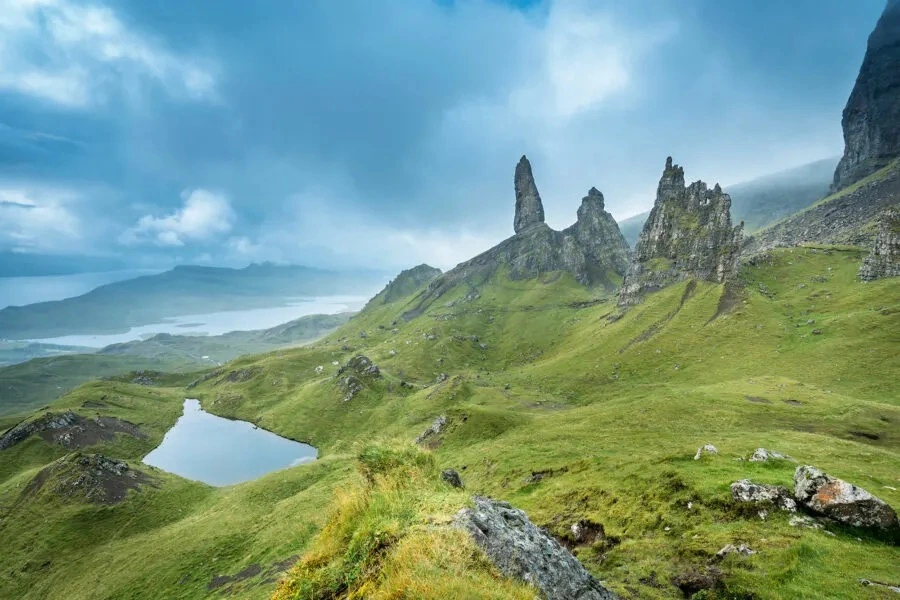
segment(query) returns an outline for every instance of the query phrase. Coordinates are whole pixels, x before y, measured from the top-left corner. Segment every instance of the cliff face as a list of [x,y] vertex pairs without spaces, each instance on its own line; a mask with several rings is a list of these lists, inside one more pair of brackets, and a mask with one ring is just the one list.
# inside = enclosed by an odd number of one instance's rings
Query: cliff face
[[873,248],[869,256],[865,258],[859,272],[860,279],[864,281],[870,281],[883,278],[900,276],[900,207],[896,207],[883,212],[878,219],[878,232],[875,238]]
[[856,82],[843,113],[842,121],[845,143],[845,152],[835,172],[832,190],[836,191],[854,183],[888,164],[900,154],[900,0],[890,0],[869,39],[864,59]]
[[619,299],[619,305],[625,306],[639,303],[645,294],[686,279],[698,279],[717,282],[725,281],[736,269],[742,238],[743,223],[732,228],[730,209],[730,199],[717,184],[711,191],[704,182],[698,181],[686,187],[682,167],[673,164],[669,156],[659,183],[655,203],[640,235]]
[[603,287],[612,292],[619,285],[629,265],[629,248],[611,214],[605,210],[603,195],[595,187],[589,190],[578,210],[578,220],[564,231],[556,231],[544,223],[544,210],[528,159],[523,156],[515,170],[514,185],[516,199],[514,225],[515,234],[489,250],[459,265],[431,283],[419,306],[408,313],[410,319],[454,286],[465,282],[474,288],[501,268],[505,268],[512,279],[532,279],[546,272],[569,271],[582,285]]

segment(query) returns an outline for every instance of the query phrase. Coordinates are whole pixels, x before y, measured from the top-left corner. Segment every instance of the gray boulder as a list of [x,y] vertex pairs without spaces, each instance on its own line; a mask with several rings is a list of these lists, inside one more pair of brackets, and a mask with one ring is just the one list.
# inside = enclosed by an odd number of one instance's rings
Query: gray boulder
[[897,516],[894,510],[884,502],[867,491],[845,481],[832,477],[812,466],[799,466],[794,473],[794,493],[796,500],[812,511],[847,525],[869,528],[890,529],[898,526]]
[[771,460],[793,460],[788,456],[775,451],[771,451],[764,448],[757,448],[748,460],[751,462],[765,462]]
[[474,496],[475,508],[464,509],[457,514],[454,525],[467,532],[502,574],[508,577],[521,580],[535,587],[549,600],[613,600],[619,598],[600,584],[566,548],[531,522],[523,511],[513,508],[509,504],[483,497]]
[[730,486],[732,497],[736,502],[751,503],[755,503],[768,502],[783,510],[790,512],[796,512],[796,503],[790,495],[790,491],[786,488],[782,486],[763,484],[756,484],[747,479],[743,479],[733,483]]
[[700,447],[699,447],[694,457],[694,460],[700,460],[703,454],[716,455],[718,454],[718,450],[714,445],[710,444],[706,444]]

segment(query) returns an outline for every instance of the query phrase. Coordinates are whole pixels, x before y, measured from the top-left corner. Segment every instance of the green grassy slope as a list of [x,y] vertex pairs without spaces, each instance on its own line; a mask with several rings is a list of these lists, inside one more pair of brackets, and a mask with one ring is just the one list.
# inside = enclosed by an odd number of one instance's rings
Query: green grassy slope
[[[265,598],[276,589],[267,567],[290,556],[305,556],[278,591],[280,598],[303,598],[313,589],[389,599],[418,581],[417,598],[468,597],[518,598],[522,588],[500,578],[445,525],[472,493],[488,494],[523,508],[535,522],[560,535],[581,517],[604,524],[607,541],[575,550],[588,569],[625,598],[682,598],[674,580],[687,573],[721,574],[721,585],[705,598],[888,598],[886,590],[861,586],[859,578],[896,583],[900,549],[887,538],[829,525],[827,531],[791,527],[786,515],[772,510],[765,518],[730,501],[729,483],[744,478],[790,486],[794,463],[782,460],[763,464],[737,460],[763,445],[868,489],[896,507],[900,505],[900,360],[900,279],[861,284],[855,278],[864,250],[798,247],[778,251],[744,269],[741,289],[688,281],[655,294],[616,320],[615,300],[587,290],[565,275],[511,282],[500,273],[471,294],[467,285],[453,289],[408,322],[400,316],[422,303],[418,296],[367,310],[314,346],[237,359],[187,392],[176,387],[147,389],[116,382],[91,383],[57,401],[72,407],[97,394],[115,394],[153,434],[140,448],[120,444],[101,451],[134,461],[177,416],[181,396],[199,397],[208,411],[244,419],[319,447],[321,460],[231,488],[213,489],[156,472],[160,485],[133,495],[121,505],[100,508],[42,497],[37,503],[18,502],[22,488],[39,467],[62,454],[36,439],[1,454],[0,535],[12,543],[0,563],[0,597],[203,597],[214,575],[254,574],[231,584],[235,597]],[[348,402],[334,367],[360,352],[371,358],[383,372]],[[441,414],[451,422],[428,453],[411,452],[411,441]],[[381,440],[405,458],[371,478],[372,443]],[[436,480],[438,468],[456,467],[467,486],[466,494],[450,491]],[[747,543],[757,554],[716,561],[714,553],[727,543]],[[715,444],[721,453],[694,462],[693,453],[703,443]],[[52,549],[62,558],[41,570]]]

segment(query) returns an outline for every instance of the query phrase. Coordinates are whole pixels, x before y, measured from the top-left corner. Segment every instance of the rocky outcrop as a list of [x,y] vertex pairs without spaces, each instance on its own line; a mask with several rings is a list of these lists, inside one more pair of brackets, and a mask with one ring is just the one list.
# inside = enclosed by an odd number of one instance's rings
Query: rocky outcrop
[[845,481],[832,477],[812,466],[799,466],[794,473],[794,495],[797,501],[810,510],[839,522],[856,527],[890,529],[898,527],[897,515],[894,510],[884,502],[867,491]]
[[632,261],[619,297],[620,306],[636,305],[648,293],[687,279],[723,282],[735,273],[742,238],[743,223],[733,228],[731,221],[729,196],[716,184],[712,190],[701,180],[686,187],[683,168],[674,164],[669,156],[658,186],[655,204],[645,224],[632,257]]
[[96,504],[115,504],[125,500],[129,490],[139,490],[145,484],[155,485],[155,481],[144,473],[131,468],[126,462],[97,454],[85,454],[75,453],[66,456],[43,468],[26,486],[22,492],[25,497],[33,496],[45,488],[49,488],[52,493],[65,499],[84,500]]
[[515,168],[514,183],[515,197],[514,232],[518,234],[544,222],[544,212],[542,202],[534,180],[531,165],[526,156],[523,155]]
[[759,503],[770,504],[785,511],[792,512],[796,512],[796,502],[791,496],[789,490],[782,486],[754,483],[749,480],[745,479],[732,483],[730,486],[732,497],[735,502],[760,504]]
[[549,600],[613,600],[618,597],[602,586],[566,548],[532,523],[523,511],[513,508],[507,503],[476,496],[474,500],[475,507],[462,510],[456,517],[454,525],[467,532],[501,573],[505,576],[523,581],[535,587]]
[[765,229],[758,231],[746,240],[742,252],[744,256],[751,257],[777,247],[795,246],[807,242],[811,243],[868,246],[873,242],[873,230],[870,226],[881,212],[897,204],[900,197],[900,159],[864,180],[829,197],[808,209],[795,214]]
[[865,56],[856,82],[843,112],[842,123],[845,145],[844,154],[834,173],[833,190],[838,190],[852,184],[883,167],[900,155],[900,1],[890,0],[869,38]]
[[344,394],[344,402],[349,401],[366,388],[368,382],[374,379],[381,377],[380,369],[367,357],[363,355],[357,355],[341,366],[335,376]]
[[[463,263],[432,281],[419,299],[418,305],[404,314],[405,319],[414,318],[447,292],[463,283],[475,288],[503,268],[512,280],[535,278],[545,273],[567,271],[584,286],[599,286],[611,291],[619,286],[629,264],[629,248],[611,214],[606,211],[603,195],[595,188],[591,188],[582,200],[576,223],[562,231],[556,231],[544,223],[544,211],[529,161],[524,155],[516,167],[515,181],[516,209],[514,223],[515,234],[489,250]],[[478,297],[477,292],[472,291],[463,301]]]
[[883,278],[900,276],[900,207],[887,210],[878,217],[878,231],[875,238],[872,251],[864,260],[863,264],[859,270],[859,278],[864,281],[870,281]]
[[55,444],[71,450],[88,447],[99,443],[113,441],[118,432],[139,439],[145,439],[146,435],[137,425],[117,418],[104,416],[88,419],[72,411],[65,411],[60,413],[46,413],[33,420],[20,423],[0,436],[0,451],[9,449],[34,435],[38,436],[48,443]]
[[415,439],[415,444],[425,444],[431,447],[439,442],[438,438],[443,431],[447,428],[449,421],[446,415],[441,415],[436,418],[432,424]]

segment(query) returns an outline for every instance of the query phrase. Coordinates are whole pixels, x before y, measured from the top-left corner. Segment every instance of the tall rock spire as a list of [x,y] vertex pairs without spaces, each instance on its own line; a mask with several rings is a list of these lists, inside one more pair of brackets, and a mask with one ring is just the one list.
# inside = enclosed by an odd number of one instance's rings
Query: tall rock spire
[[734,228],[731,224],[730,198],[717,183],[711,191],[702,180],[685,186],[684,171],[668,157],[659,184],[655,204],[646,222],[632,257],[632,261],[619,297],[620,307],[639,303],[645,294],[676,282],[691,279],[722,282],[731,277],[736,269],[742,238],[743,223]]
[[869,38],[866,53],[855,84],[843,113],[842,124],[845,143],[844,154],[835,172],[833,186],[835,191],[846,187],[885,166],[900,155],[900,0],[889,0],[884,11]]
[[514,230],[517,234],[539,223],[543,223],[545,218],[541,199],[534,180],[530,163],[524,154],[516,166],[514,180],[516,201],[514,223]]

